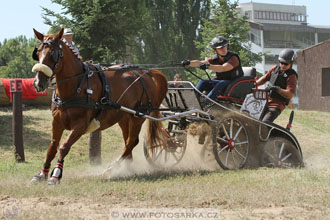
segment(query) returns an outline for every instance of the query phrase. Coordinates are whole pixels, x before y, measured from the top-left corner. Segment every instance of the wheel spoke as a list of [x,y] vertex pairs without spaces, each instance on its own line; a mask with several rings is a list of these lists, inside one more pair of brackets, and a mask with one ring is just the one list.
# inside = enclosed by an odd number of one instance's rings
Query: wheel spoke
[[232,151],[231,152],[232,157],[234,164],[235,168],[237,168],[236,161],[234,157],[234,155]]
[[235,141],[238,136],[243,127],[244,126],[240,126],[233,139],[234,139]]
[[228,159],[229,153],[230,151],[228,149],[226,156],[225,162],[225,166],[228,167]]
[[153,149],[148,149],[148,145],[144,142],[144,153],[147,160],[151,165],[158,167],[171,167],[179,163],[181,160],[185,152],[187,142],[186,141],[185,137],[186,137],[185,133],[168,132],[164,131],[163,135],[167,141],[165,144],[157,142],[154,146],[153,144]]
[[274,167],[274,163],[269,162],[269,163],[262,165],[265,166],[269,166],[270,165]]
[[284,147],[285,143],[282,143],[281,146],[278,158],[282,158],[281,157]]
[[177,162],[178,161],[179,161],[178,157],[176,156],[175,152],[171,152],[171,153]]
[[228,140],[230,139],[230,138],[226,129],[223,123],[221,124],[223,128],[223,129]]
[[233,122],[234,124],[232,117],[230,120],[230,138],[234,137],[233,136]]
[[227,144],[226,146],[219,151],[218,150],[218,155],[220,155],[220,153],[229,147]]
[[248,144],[248,141],[244,141],[242,142],[238,142],[236,143],[235,141],[235,146],[238,145]]
[[161,148],[158,153],[158,155],[156,151],[156,155],[154,161],[156,161],[161,154],[163,150],[164,152],[164,148]]
[[292,155],[292,153],[290,153],[284,157],[281,161],[283,162],[284,161]]
[[291,168],[291,166],[289,166],[282,164],[282,167],[287,168]]
[[217,138],[220,140],[225,143],[229,143],[227,142],[229,141],[222,138]]
[[244,158],[245,161],[246,157],[239,152],[235,147],[234,149],[236,153],[237,151],[237,155],[238,154],[243,158]]
[[266,153],[268,157],[270,157],[274,160],[276,160],[272,154],[267,151],[264,152]]
[[247,134],[247,130],[242,122],[234,117],[229,117],[224,119],[218,124],[218,128],[216,140],[217,140],[215,147],[214,145],[215,158],[219,165],[224,169],[240,169],[245,165],[248,158],[250,145],[249,138]]

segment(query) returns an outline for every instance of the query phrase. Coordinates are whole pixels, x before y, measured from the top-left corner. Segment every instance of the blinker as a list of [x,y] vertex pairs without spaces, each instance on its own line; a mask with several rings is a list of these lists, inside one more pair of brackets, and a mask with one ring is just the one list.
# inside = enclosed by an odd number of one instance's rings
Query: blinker
[[32,58],[37,61],[39,61],[38,55],[37,54],[38,48],[35,48],[32,54]]

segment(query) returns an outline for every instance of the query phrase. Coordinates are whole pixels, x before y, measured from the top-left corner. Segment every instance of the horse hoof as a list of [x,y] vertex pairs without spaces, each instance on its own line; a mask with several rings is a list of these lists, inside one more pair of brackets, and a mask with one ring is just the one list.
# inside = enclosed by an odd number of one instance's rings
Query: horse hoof
[[48,185],[53,185],[60,184],[60,180],[57,178],[51,177],[48,181]]
[[48,176],[42,173],[40,173],[40,174],[33,177],[30,182],[34,184],[43,182],[47,180]]

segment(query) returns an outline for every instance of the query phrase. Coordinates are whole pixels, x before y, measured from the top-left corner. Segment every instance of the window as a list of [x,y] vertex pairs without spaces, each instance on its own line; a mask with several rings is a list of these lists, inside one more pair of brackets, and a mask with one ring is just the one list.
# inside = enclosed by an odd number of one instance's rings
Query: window
[[276,14],[276,20],[280,20],[280,13],[278,11]]
[[322,96],[330,96],[330,68],[322,68]]

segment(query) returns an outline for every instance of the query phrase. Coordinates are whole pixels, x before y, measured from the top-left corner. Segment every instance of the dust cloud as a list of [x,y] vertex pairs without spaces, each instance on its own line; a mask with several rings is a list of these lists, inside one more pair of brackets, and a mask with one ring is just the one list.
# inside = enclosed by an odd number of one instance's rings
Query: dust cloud
[[[144,133],[145,129],[142,129],[140,136],[140,143],[133,149],[133,160],[129,161],[130,160],[122,161],[117,164],[113,161],[112,163],[107,163],[97,167],[91,167],[83,172],[78,172],[82,175],[102,175],[103,178],[108,179],[126,178],[143,175],[151,175],[154,173],[164,172],[168,173],[186,171],[200,171],[205,170],[209,171],[219,169],[221,169],[214,158],[212,150],[213,150],[211,130],[206,123],[196,124],[192,123],[187,130],[187,143],[186,150],[183,157],[179,163],[174,166],[165,168],[157,167],[149,163],[144,156],[143,145],[145,135]],[[203,144],[198,144],[200,135],[206,136]],[[107,170],[111,165],[112,167],[111,171]]]

